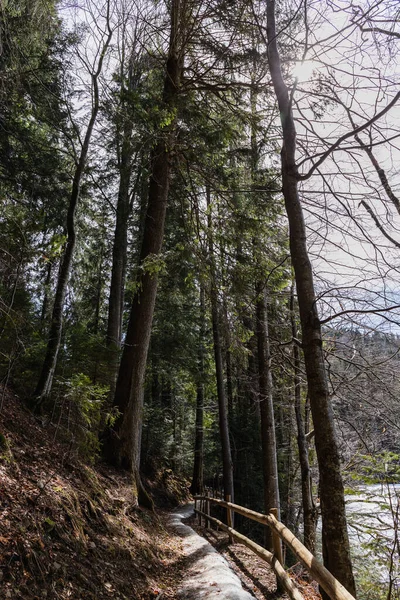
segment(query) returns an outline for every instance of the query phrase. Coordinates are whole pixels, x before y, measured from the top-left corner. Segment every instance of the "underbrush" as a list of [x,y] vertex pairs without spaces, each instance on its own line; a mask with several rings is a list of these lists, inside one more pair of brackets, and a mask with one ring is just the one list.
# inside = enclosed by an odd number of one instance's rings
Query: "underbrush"
[[[71,443],[60,441],[52,424],[44,428],[13,394],[5,391],[0,420],[0,598],[34,600],[39,598],[100,600],[104,598],[145,600],[156,597],[162,593],[168,598],[171,583],[166,576],[165,565],[173,566],[179,562],[179,548],[164,527],[162,515],[133,508],[129,475],[102,466],[96,469],[84,463]],[[168,486],[178,486],[172,476],[167,476]],[[160,485],[154,482],[154,490]]]

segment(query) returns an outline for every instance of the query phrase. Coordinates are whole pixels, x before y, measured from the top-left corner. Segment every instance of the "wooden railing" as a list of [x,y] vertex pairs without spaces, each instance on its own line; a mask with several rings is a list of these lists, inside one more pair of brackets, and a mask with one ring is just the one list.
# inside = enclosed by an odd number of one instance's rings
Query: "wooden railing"
[[[303,596],[282,565],[281,540],[297,557],[315,581],[319,584],[332,600],[356,600],[344,587],[314,556],[294,535],[287,527],[277,520],[272,511],[268,514],[259,513],[230,502],[208,496],[195,496],[195,513],[205,519],[206,526],[213,523],[229,534],[230,538],[235,540],[252,550],[262,559],[269,563],[274,571],[278,581],[292,600],[304,600]],[[268,551],[235,530],[231,526],[233,512],[267,526],[271,529],[273,540],[274,554]],[[211,504],[215,504],[227,508],[227,525],[210,515]]]

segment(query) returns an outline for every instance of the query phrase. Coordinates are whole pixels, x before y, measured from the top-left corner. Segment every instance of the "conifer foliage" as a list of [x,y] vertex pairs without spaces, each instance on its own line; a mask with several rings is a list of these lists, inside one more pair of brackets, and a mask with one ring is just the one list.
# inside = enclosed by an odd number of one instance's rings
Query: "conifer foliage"
[[[302,3],[273,1],[112,0],[68,2],[15,0],[0,3],[0,377],[32,410],[66,430],[75,451],[89,460],[103,460],[131,472],[133,504],[154,508],[149,482],[172,474],[184,478],[193,495],[210,487],[255,510],[278,509],[281,519],[315,552],[317,520],[322,519],[322,552],[326,567],[355,595],[344,490],[369,470],[373,453],[391,464],[399,460],[398,362],[400,313],[397,288],[399,200],[394,175],[398,170],[398,14],[397,1],[349,3],[311,0]],[[237,527],[261,540],[261,533],[238,520]],[[388,482],[385,467],[374,478]]]

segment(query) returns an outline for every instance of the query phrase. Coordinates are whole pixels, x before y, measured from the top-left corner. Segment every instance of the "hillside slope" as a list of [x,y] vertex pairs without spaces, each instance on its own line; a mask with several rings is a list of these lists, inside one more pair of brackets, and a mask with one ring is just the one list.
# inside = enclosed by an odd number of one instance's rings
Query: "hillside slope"
[[60,433],[50,426],[44,428],[9,391],[0,391],[0,597],[8,599],[110,599],[145,600],[159,596],[166,598],[174,597],[173,589],[179,576],[179,565],[182,555],[181,540],[165,530],[165,514],[159,511],[155,514],[141,510],[133,510],[130,501],[129,477],[102,466],[97,469],[88,466],[78,459],[71,443],[57,441]]

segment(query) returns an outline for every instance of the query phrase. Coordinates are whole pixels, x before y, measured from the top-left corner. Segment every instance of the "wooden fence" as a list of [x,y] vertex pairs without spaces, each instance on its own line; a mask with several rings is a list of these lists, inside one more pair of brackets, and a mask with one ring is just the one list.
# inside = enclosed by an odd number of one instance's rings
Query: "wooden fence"
[[[215,498],[208,496],[195,496],[195,513],[204,518],[207,528],[213,523],[228,533],[231,540],[233,539],[249,548],[262,559],[269,563],[275,573],[278,582],[292,600],[304,600],[303,596],[293,581],[286,572],[282,564],[281,539],[307,570],[315,581],[319,584],[332,600],[356,600],[344,587],[314,556],[294,535],[291,531],[276,518],[277,511],[273,510],[268,514],[259,513],[230,502]],[[268,551],[232,528],[232,516],[234,512],[269,527],[272,533],[274,553]],[[227,525],[210,515],[211,504],[222,506],[227,510]]]

